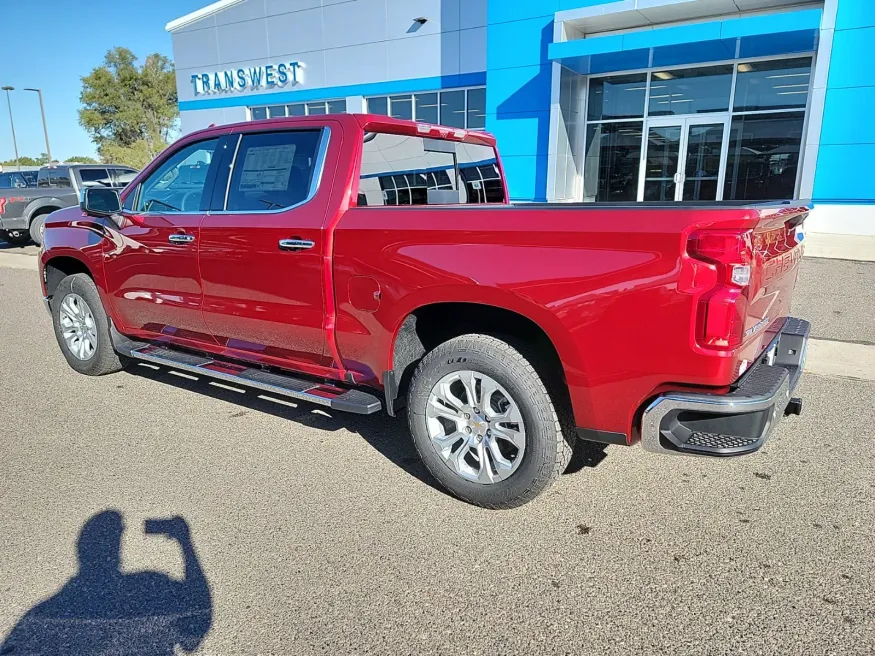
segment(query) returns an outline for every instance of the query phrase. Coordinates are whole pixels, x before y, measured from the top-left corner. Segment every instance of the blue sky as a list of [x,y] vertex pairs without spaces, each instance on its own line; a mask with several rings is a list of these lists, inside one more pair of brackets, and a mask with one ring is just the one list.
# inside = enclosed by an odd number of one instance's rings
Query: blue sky
[[[172,58],[171,38],[164,28],[167,22],[210,4],[210,0],[0,0],[0,63],[0,85],[17,87],[10,95],[19,155],[36,157],[45,150],[37,93],[20,91],[25,87],[42,88],[52,153],[57,160],[75,155],[95,155],[95,149],[88,136],[78,123],[79,96],[81,91],[81,78],[102,64],[106,51],[116,46],[126,46],[141,58],[155,51]],[[0,95],[0,162],[14,157],[5,91]]]

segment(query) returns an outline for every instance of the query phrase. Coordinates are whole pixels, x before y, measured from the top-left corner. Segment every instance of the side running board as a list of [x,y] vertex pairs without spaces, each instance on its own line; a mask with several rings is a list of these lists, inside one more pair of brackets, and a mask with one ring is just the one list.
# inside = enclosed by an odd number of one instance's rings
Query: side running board
[[216,379],[286,397],[309,402],[339,411],[365,415],[374,414],[382,409],[382,402],[375,396],[363,391],[340,388],[330,384],[314,382],[257,368],[252,368],[226,361],[215,360],[209,357],[142,342],[133,341],[119,334],[113,327],[111,331],[115,349],[122,355],[130,358]]

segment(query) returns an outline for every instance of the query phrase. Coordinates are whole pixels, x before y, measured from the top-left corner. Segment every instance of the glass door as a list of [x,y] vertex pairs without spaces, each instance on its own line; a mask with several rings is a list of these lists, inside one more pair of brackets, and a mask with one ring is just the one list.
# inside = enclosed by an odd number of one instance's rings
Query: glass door
[[725,169],[728,116],[712,116],[680,118],[650,119],[646,128],[646,149],[642,164],[638,201],[709,201],[722,200],[723,187],[721,174]]

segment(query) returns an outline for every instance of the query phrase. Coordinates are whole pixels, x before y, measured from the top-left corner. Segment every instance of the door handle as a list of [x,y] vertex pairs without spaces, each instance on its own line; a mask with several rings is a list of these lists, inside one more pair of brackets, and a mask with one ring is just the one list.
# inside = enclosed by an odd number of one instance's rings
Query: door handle
[[279,247],[281,250],[294,252],[311,249],[315,246],[315,242],[310,240],[296,239],[284,239],[279,241]]
[[185,244],[193,242],[196,238],[192,235],[186,234],[171,234],[169,237],[169,241],[172,243],[176,243]]

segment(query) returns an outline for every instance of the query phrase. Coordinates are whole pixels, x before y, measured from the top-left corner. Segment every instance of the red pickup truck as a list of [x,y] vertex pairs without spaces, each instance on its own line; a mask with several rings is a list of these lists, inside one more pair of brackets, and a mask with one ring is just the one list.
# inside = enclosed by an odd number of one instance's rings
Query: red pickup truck
[[361,415],[406,410],[415,446],[434,478],[459,498],[490,508],[516,507],[540,494],[566,467],[575,439],[643,447],[660,453],[726,456],[751,453],[761,447],[782,415],[801,413],[801,400],[790,397],[802,371],[810,325],[788,316],[808,208],[790,203],[686,205],[510,204],[494,138],[487,134],[365,115],[331,115],[261,121],[211,128],[183,137],[136,177],[125,190],[88,188],[80,206],[56,212],[48,223],[40,260],[43,290],[61,350],[73,369],[92,376],[118,371],[129,361],[150,362]]

